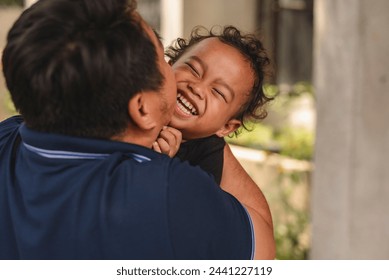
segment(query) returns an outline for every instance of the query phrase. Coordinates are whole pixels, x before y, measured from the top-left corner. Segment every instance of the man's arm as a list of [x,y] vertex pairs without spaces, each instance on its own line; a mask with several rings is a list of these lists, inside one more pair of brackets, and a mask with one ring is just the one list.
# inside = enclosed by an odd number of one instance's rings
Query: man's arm
[[245,207],[249,213],[253,223],[255,239],[255,259],[275,259],[275,244],[273,232],[273,226],[271,214],[267,201],[260,189],[247,173],[232,153],[230,148],[226,143],[224,150],[224,164],[221,185],[222,189],[236,197]]

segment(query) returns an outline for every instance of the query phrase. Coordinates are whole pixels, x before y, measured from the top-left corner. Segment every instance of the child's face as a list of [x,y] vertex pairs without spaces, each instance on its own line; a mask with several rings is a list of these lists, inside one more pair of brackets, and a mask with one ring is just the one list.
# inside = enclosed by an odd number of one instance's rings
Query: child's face
[[216,38],[208,38],[196,44],[186,51],[172,67],[174,72],[177,84],[177,104],[170,125],[180,130],[183,134],[183,139],[187,140],[205,137],[215,134],[221,137],[229,134],[234,131],[241,125],[240,121],[233,118],[247,99],[253,86],[254,80],[253,72],[249,63],[238,50],[231,46],[223,43]]

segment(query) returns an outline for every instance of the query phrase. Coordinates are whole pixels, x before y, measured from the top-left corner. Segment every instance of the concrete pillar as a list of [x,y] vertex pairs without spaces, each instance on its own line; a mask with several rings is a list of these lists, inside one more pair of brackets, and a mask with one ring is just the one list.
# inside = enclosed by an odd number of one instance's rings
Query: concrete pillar
[[389,259],[389,89],[389,16],[389,0],[315,0],[315,38],[314,71],[317,100],[317,135],[312,200],[312,244],[311,259]]
[[161,33],[164,40],[164,44],[167,46],[171,44],[173,41],[179,37],[183,37],[183,24],[184,26],[183,17],[184,14],[183,9],[183,0],[161,0]]

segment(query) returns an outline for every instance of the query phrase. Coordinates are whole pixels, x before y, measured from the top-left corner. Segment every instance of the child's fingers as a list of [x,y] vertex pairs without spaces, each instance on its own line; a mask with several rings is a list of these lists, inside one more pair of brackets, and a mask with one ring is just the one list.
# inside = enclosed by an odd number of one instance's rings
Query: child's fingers
[[177,153],[180,146],[180,142],[179,144],[174,137],[169,133],[164,132],[166,133],[161,133],[159,138],[157,140],[159,145],[160,145],[162,152],[172,157]]
[[177,145],[177,141],[174,135],[168,131],[161,131],[158,139],[162,139],[161,138],[167,142],[170,146],[175,146]]
[[181,132],[173,128],[169,127],[165,127],[160,133],[159,137],[164,139],[170,146],[177,150],[178,150],[182,140],[182,136]]
[[161,149],[157,141],[152,144],[152,149],[157,152],[162,153]]
[[176,142],[180,144],[182,141],[182,133],[178,130],[172,127],[167,126],[166,125],[162,131],[168,131],[173,134],[176,140]]
[[171,147],[168,142],[164,139],[162,138],[158,138],[157,141],[156,141],[160,149],[161,153],[171,156],[170,154],[171,152]]
[[155,143],[153,143],[153,149],[158,152],[165,154],[171,157],[175,156],[178,151],[179,148],[182,140],[182,136],[181,132],[176,129],[169,127],[165,126],[161,131]]

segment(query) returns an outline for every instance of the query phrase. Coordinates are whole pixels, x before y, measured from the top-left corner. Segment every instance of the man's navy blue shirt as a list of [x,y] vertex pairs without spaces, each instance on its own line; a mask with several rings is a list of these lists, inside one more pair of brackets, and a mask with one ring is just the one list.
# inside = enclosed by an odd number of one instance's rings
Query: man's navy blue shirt
[[200,169],[137,145],[105,140],[81,138],[37,132],[27,128],[20,117],[13,117],[0,123],[0,259],[251,259],[253,252],[253,232],[250,218],[241,204],[232,196],[216,185],[211,177]]

